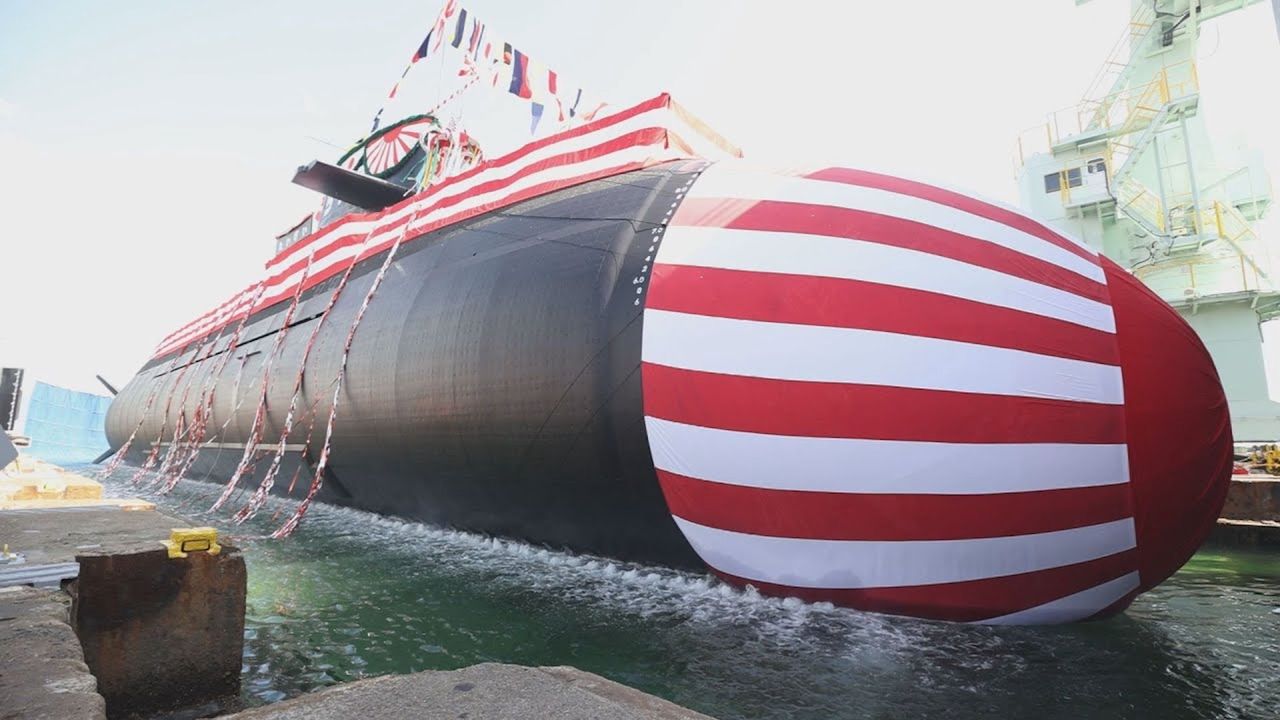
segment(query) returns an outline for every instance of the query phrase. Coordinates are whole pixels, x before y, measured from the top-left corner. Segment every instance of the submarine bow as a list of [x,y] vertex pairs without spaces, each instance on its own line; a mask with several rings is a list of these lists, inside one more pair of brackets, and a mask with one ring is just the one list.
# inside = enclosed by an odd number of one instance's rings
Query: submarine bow
[[[111,406],[107,434],[124,461],[183,476],[290,494],[586,552],[712,571],[729,582],[780,595],[925,618],[1008,623],[1064,622],[1114,613],[1179,568],[1206,537],[1222,505],[1232,462],[1226,403],[1212,361],[1184,320],[1132,276],[1079,242],[1008,208],[939,186],[843,167],[777,174],[728,159],[738,153],[664,96],[482,164],[380,213],[350,216],[285,249],[268,264],[267,278],[169,336]],[[264,482],[277,464],[291,481]]]
[[765,592],[935,619],[1020,623],[1064,622],[1114,612],[1179,568],[1205,538],[1221,509],[1233,459],[1226,401],[1208,352],[1180,316],[1132,276],[1083,245],[1012,210],[936,186],[843,167],[784,176],[717,163],[695,180],[663,237],[646,306],[642,357],[646,421],[655,469],[676,522],[699,556],[721,577]]

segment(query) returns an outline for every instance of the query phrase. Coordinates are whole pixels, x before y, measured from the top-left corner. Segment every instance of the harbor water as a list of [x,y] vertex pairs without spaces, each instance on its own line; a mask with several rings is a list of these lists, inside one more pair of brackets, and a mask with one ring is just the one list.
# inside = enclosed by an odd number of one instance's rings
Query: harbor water
[[130,482],[134,470],[123,467],[105,481],[109,493],[154,499],[162,510],[214,525],[243,550],[250,571],[242,691],[247,704],[270,703],[329,685],[381,674],[457,668],[488,661],[536,665],[573,665],[719,718],[1128,718],[1280,718],[1280,554],[1208,546],[1165,584],[1139,598],[1127,612],[1110,620],[1056,627],[993,627],[957,625],[887,617],[737,591],[707,576],[589,557],[322,505],[314,507],[296,534],[285,541],[264,538],[292,513],[293,504],[273,499],[255,519],[237,527],[229,517],[245,498],[212,515],[205,514],[221,488],[187,481],[163,497]]

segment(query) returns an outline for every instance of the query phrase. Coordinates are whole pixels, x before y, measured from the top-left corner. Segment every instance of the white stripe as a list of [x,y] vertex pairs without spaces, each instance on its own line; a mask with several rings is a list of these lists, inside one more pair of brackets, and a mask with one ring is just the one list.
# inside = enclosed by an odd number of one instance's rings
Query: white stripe
[[[409,224],[409,235],[432,223],[502,199],[542,183],[565,181],[602,170],[635,162],[661,159],[664,151],[656,146],[633,146],[583,162],[551,167],[531,174],[509,185],[484,193],[475,195],[453,205],[429,211]],[[346,262],[361,250],[360,244],[342,249],[314,263],[312,273],[317,274],[334,265]],[[369,247],[390,240],[404,230],[401,226],[377,232],[369,242]],[[301,268],[268,287],[291,287],[297,282],[305,268]],[[400,217],[406,213],[396,213]]]
[[934,254],[871,242],[808,234],[695,226],[670,226],[655,258],[658,263],[858,280],[932,292],[1049,317],[1108,332],[1115,332],[1114,315],[1109,305],[1039,283]]
[[[1060,238],[1097,258],[1098,251],[1092,248],[1079,238],[1064,232],[1026,214],[1026,210],[1006,201],[975,191],[971,188],[955,185],[948,180],[921,174],[914,172],[910,175],[901,175],[900,169],[859,163],[857,170],[865,171],[931,186],[963,196],[1012,213],[1021,217],[1053,235]],[[807,165],[790,172],[782,173],[776,168],[758,167],[757,172],[771,171],[775,174],[806,175],[833,167],[829,164]],[[734,161],[740,163],[745,162],[739,159]]]
[[[566,181],[600,171],[636,162],[659,161],[676,157],[681,154],[655,145],[630,146],[588,161],[553,167],[531,174],[508,186],[471,197],[452,206],[431,211],[412,223],[409,229],[410,235],[433,222],[469,211],[487,203],[492,203],[539,184]],[[316,275],[335,265],[344,264],[364,249],[392,239],[404,229],[397,227],[380,232],[367,241],[348,246],[312,263],[311,275]],[[236,308],[228,304],[210,318],[191,327],[175,340],[166,344],[170,348],[188,338],[194,337],[232,314]],[[292,289],[307,269],[303,266],[268,285],[264,298]],[[345,232],[339,237],[346,237],[351,234]],[[319,250],[321,246],[315,246],[311,249]]]
[[[505,165],[493,165],[470,177],[445,186],[438,192],[377,220],[378,224],[385,224],[422,209],[423,205],[430,205],[471,192],[473,188],[481,184],[511,177],[527,167],[552,157],[571,152],[579,152],[610,141],[634,131],[652,127],[671,129],[683,137],[687,133],[697,133],[694,129],[666,108],[659,107],[598,130],[549,144]],[[302,259],[303,248],[300,247],[268,262],[268,268],[286,266]],[[352,234],[351,224],[332,229],[342,235]],[[323,236],[309,244],[320,247],[331,240]]]
[[[211,312],[208,318],[218,318],[233,313],[248,303],[257,287],[252,286],[241,291]],[[183,335],[188,329],[197,325],[197,323],[204,324],[210,323],[210,319],[202,320],[198,319],[190,322],[166,336],[161,342],[162,347],[172,339]]]
[[[796,491],[907,494],[988,494],[1076,488],[1127,483],[1128,461],[1126,445],[1050,443],[1004,444],[974,444],[785,436],[707,428],[646,416],[647,433],[655,467],[684,476],[737,486]],[[803,458],[803,472],[797,472],[797,458]]]
[[754,171],[748,166],[727,162],[714,165],[701,175],[689,190],[688,197],[751,199],[816,204],[871,212],[919,222],[993,243],[1023,254],[1043,260],[1099,282],[1105,282],[1105,276],[1100,265],[1040,238],[1002,223],[942,204],[912,196],[876,188]]
[[1139,573],[1133,572],[1088,589],[1035,607],[995,618],[979,621],[982,624],[1012,625],[1017,624],[1058,624],[1078,621],[1092,616],[1115,603],[1139,586]]
[[[267,268],[275,271],[301,261],[307,253],[343,238],[354,235],[365,235],[373,228],[380,227],[419,211],[425,207],[465,194],[478,185],[511,176],[532,164],[560,154],[584,150],[609,141],[631,132],[649,127],[658,127],[675,132],[687,141],[694,137],[701,138],[701,133],[666,107],[658,107],[608,127],[550,144],[506,165],[493,166],[459,182],[449,185],[442,190],[385,216],[336,224],[323,231],[320,236],[304,245],[296,245],[285,253],[268,261]],[[217,309],[223,315],[230,314],[226,307],[231,303],[225,303]],[[669,151],[663,155],[680,156],[679,152]],[[181,329],[187,330],[192,324]]]
[[657,162],[684,156],[678,150],[665,149],[658,145],[635,145],[586,161],[552,167],[529,175],[501,189],[485,194],[475,195],[449,207],[432,210],[413,222],[413,227],[418,228],[433,222],[525,190],[533,186],[549,182],[568,180],[629,163],[647,161]]
[[673,518],[700,557],[713,568],[744,579],[792,587],[842,589],[910,586],[969,581],[1033,572],[1089,561],[1132,549],[1136,543],[1132,518],[1079,528],[1019,536],[937,541],[861,541],[804,539],[762,536],[711,528],[677,517]]
[[242,293],[218,308],[205,319],[194,321],[172,334],[161,344],[170,349],[185,342],[198,335],[199,331],[219,323],[235,314],[247,309],[258,288],[254,287],[247,291]]
[[975,344],[869,330],[800,325],[714,317],[650,309],[644,313],[642,356],[645,361],[677,368],[732,375],[798,381],[860,384],[1116,404],[1123,404],[1123,388],[1120,367]]

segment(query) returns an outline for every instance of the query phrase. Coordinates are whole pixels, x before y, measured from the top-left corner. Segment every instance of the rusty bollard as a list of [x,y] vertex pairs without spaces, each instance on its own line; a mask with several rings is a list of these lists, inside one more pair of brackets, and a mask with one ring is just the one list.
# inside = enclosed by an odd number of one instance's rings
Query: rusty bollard
[[129,553],[78,555],[79,576],[69,589],[73,597],[71,621],[84,650],[85,660],[98,682],[98,689],[106,701],[108,717],[120,717],[224,703],[238,696],[243,647],[247,569],[237,548],[217,545],[212,528],[204,535],[176,529],[170,540],[156,550]]

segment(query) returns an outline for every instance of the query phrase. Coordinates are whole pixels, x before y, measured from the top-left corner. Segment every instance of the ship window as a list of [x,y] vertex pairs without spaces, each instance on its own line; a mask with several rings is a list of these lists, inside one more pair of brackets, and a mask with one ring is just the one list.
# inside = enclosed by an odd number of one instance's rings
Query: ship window
[[1066,170],[1068,187],[1078,187],[1082,185],[1082,179],[1081,168],[1077,167]]
[[1045,175],[1044,179],[1045,189],[1045,193],[1055,193],[1060,191],[1061,187],[1061,172],[1056,172]]
[[1103,173],[1106,171],[1106,166],[1104,158],[1096,158],[1088,162],[1087,169],[1088,173],[1092,174]]

